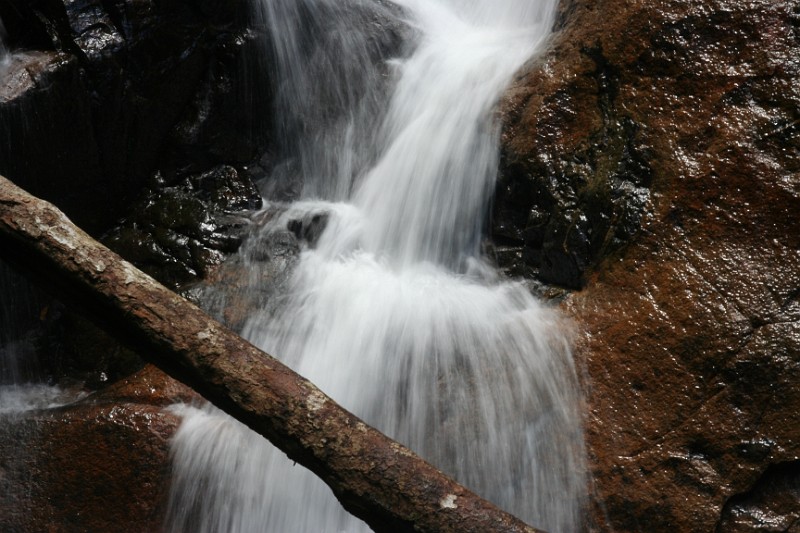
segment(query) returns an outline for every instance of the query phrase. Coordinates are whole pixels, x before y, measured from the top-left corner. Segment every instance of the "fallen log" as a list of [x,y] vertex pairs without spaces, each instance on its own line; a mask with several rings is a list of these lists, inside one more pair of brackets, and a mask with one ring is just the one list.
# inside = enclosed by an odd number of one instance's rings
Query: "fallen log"
[[316,473],[331,489],[345,508],[378,531],[475,532],[532,532],[536,530],[463,487],[401,445],[375,430],[341,407],[305,379],[206,315],[203,311],[156,282],[84,233],[53,205],[32,196],[0,176],[0,257],[48,284],[61,297],[85,311],[112,334],[136,347],[142,356],[272,442],[292,459]]

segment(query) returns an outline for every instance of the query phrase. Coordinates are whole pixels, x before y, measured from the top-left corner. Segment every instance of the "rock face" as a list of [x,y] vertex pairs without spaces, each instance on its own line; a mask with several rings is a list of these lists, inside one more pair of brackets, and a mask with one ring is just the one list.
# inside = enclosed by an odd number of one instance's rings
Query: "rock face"
[[91,196],[80,197],[92,189],[108,194],[107,184],[103,186],[95,132],[91,122],[91,108],[90,97],[81,78],[79,61],[70,54],[54,51],[30,51],[15,55],[11,60],[0,88],[0,174],[14,176],[30,190],[50,198],[59,198],[61,203],[85,221],[90,221],[88,213],[93,204]]
[[134,198],[153,171],[161,170],[168,179],[177,179],[188,173],[205,171],[218,164],[243,165],[257,159],[264,140],[257,124],[263,121],[263,109],[233,77],[249,59],[257,38],[245,28],[245,5],[239,1],[209,2],[178,1],[172,2],[116,1],[6,0],[0,4],[0,17],[8,31],[8,46],[32,52],[17,54],[10,68],[12,83],[0,87],[0,172],[37,195],[53,201],[82,226],[94,231],[107,227]]
[[792,531],[800,512],[800,322],[800,114],[800,9],[791,1],[738,2],[725,0],[669,1],[575,0],[562,6],[561,29],[550,52],[519,78],[504,103],[504,159],[495,230],[509,249],[507,267],[537,274],[541,279],[584,289],[569,296],[562,308],[578,322],[578,359],[584,367],[588,394],[587,435],[594,485],[593,531]]
[[0,416],[0,526],[3,531],[27,532],[118,531],[150,533],[162,530],[169,480],[168,441],[181,420],[163,407],[177,401],[191,401],[197,398],[193,392],[168,378],[153,367],[146,367],[143,371],[98,394],[65,407]]
[[172,186],[165,186],[163,180],[156,180],[152,188],[146,188],[141,197],[133,204],[129,215],[103,237],[104,244],[168,287],[178,291],[206,276],[228,255],[238,249],[248,222],[245,212],[261,207],[262,198],[248,176],[242,176],[233,166],[221,165],[206,172],[192,175]]

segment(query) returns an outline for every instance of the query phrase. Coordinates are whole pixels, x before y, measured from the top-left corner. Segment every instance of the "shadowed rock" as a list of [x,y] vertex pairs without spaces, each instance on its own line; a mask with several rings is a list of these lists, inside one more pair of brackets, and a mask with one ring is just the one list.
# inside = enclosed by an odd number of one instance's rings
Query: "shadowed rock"
[[257,39],[245,26],[245,5],[236,1],[201,3],[185,1],[162,3],[41,0],[8,0],[0,4],[0,16],[8,31],[8,45],[17,52],[0,90],[0,171],[38,194],[57,203],[83,226],[94,231],[104,230],[136,196],[152,172],[160,169],[170,182],[224,163],[241,166],[258,158],[265,140],[257,123],[264,120],[256,99],[248,99],[243,83],[234,80],[234,74],[243,70]]

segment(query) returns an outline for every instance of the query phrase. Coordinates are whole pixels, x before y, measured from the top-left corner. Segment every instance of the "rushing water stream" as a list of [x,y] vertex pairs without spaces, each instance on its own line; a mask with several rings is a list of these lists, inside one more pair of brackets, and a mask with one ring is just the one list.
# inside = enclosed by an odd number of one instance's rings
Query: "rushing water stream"
[[[539,527],[555,532],[576,532],[585,484],[579,398],[567,335],[556,314],[535,299],[521,284],[502,279],[479,254],[497,165],[498,132],[492,109],[516,70],[544,44],[551,26],[556,0],[398,0],[393,4],[330,0],[263,0],[260,13],[270,31],[278,136],[282,141],[278,178],[300,172],[304,183],[302,198],[262,227],[241,252],[250,277],[257,280],[259,240],[286,228],[288,220],[318,215],[328,223],[314,245],[303,250],[286,292],[263,309],[253,309],[242,335],[287,363],[370,424],[403,443],[475,491]],[[325,485],[252,432],[211,408],[183,407],[184,421],[173,443],[174,472],[168,524],[173,531],[280,532],[361,531],[367,526],[343,511]],[[406,25],[404,51],[389,59],[376,52],[372,15]],[[353,13],[364,8],[363,25],[353,26]]]

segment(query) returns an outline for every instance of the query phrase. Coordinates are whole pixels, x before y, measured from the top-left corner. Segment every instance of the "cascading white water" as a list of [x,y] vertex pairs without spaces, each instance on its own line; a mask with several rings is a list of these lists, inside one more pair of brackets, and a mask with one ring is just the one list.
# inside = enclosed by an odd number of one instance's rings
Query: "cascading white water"
[[[391,60],[393,85],[380,128],[368,112],[380,92],[359,89],[336,100],[344,111],[327,125],[338,129],[299,168],[329,171],[331,186],[320,187],[318,181],[306,190],[307,199],[290,206],[252,238],[242,253],[258,249],[259,240],[284,229],[290,220],[323,213],[329,222],[314,248],[304,249],[287,293],[278,304],[251,314],[242,335],[279,357],[351,411],[409,447],[475,491],[539,527],[558,533],[577,531],[585,484],[578,390],[566,333],[555,312],[539,303],[521,284],[502,280],[480,256],[479,246],[496,169],[498,133],[491,110],[515,71],[545,43],[552,20],[556,0],[396,0],[414,31],[413,51],[406,58]],[[173,442],[174,470],[168,525],[174,531],[298,532],[361,531],[367,526],[343,512],[325,485],[257,436],[215,410],[182,407],[185,419]],[[285,18],[290,10],[311,18],[318,8],[330,18],[330,2],[264,0],[266,13],[287,80],[299,69],[297,50],[307,50],[314,35],[300,35]],[[382,76],[361,75],[359,81],[370,84]],[[305,132],[298,146],[315,138],[313,132]],[[349,61],[335,54],[325,61]],[[291,108],[292,98],[277,101]]]

